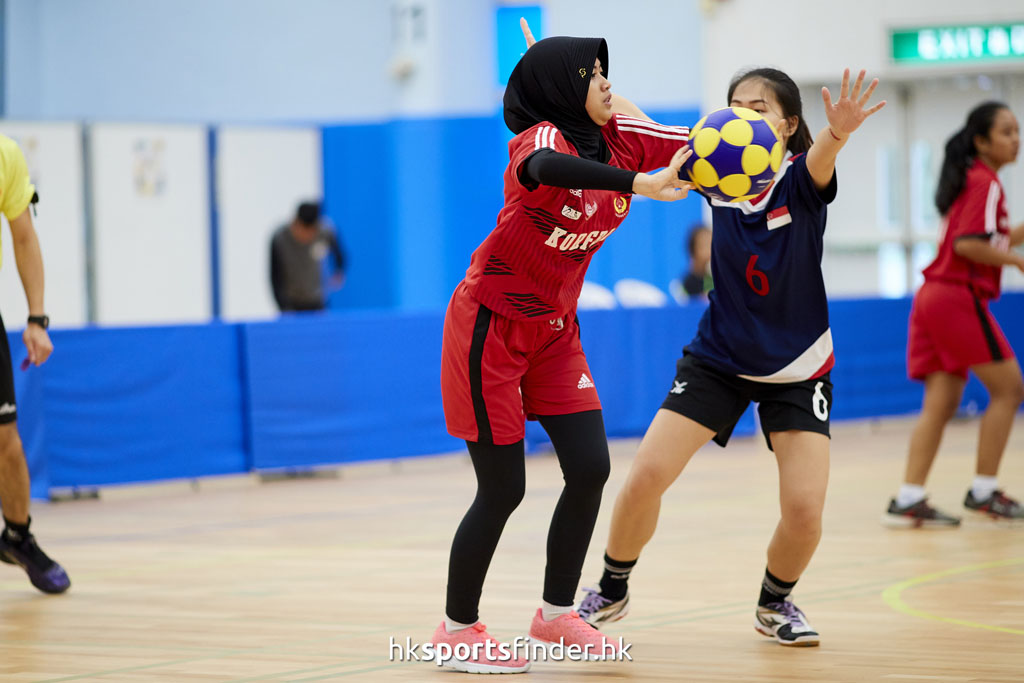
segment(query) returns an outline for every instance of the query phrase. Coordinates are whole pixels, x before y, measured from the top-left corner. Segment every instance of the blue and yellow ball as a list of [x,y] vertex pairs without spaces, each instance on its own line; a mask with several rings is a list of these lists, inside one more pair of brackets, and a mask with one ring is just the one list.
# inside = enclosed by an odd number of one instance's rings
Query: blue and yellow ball
[[680,173],[682,179],[691,181],[706,195],[725,202],[740,202],[754,198],[769,187],[782,162],[785,150],[773,126],[758,112],[742,107],[728,107],[708,113],[690,130],[689,143],[693,151]]

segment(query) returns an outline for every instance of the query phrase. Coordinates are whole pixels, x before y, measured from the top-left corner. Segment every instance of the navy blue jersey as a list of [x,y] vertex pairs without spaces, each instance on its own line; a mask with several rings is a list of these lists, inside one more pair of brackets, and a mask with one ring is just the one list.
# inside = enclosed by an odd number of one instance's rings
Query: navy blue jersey
[[711,200],[713,223],[711,267],[715,285],[709,296],[710,304],[700,322],[697,335],[685,350],[724,372],[755,381],[778,383],[798,382],[826,374],[834,363],[832,342],[821,262],[828,204],[835,198],[837,185],[835,175],[823,192],[816,189],[806,166],[806,155],[787,156],[777,174],[774,184],[762,195],[748,202],[732,203]]

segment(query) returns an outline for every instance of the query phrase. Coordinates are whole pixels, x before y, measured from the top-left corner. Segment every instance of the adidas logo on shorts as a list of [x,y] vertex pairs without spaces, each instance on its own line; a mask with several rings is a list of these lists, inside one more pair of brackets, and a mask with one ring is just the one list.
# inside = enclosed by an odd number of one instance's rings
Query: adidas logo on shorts
[[582,374],[577,386],[579,389],[594,388],[594,384],[588,376],[584,373]]

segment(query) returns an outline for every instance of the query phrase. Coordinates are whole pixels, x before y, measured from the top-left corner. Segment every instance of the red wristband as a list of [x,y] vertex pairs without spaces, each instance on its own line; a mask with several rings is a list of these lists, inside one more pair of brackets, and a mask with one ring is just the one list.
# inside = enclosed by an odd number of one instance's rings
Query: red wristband
[[842,141],[842,138],[838,137],[831,128],[830,126],[828,129],[832,137],[837,141]]

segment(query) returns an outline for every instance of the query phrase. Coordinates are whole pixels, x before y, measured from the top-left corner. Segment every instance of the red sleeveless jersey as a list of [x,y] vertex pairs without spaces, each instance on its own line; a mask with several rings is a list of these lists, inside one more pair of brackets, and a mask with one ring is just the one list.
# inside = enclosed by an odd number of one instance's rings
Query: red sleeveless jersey
[[[535,151],[547,147],[559,152],[578,156],[576,150],[552,123],[542,122],[516,136],[509,143],[510,162],[504,174],[504,207],[498,215],[496,228],[474,252],[465,280],[470,294],[482,304],[502,316],[513,319],[540,319],[561,317],[575,310],[586,270],[593,255],[628,215],[633,198],[631,194],[603,190],[569,189],[542,185],[531,191],[520,182],[519,173],[525,160]],[[611,154],[609,164],[622,169],[645,172],[667,166],[673,154],[688,141],[688,128],[672,127],[617,114],[601,130]]]
[[1003,189],[995,171],[977,158],[967,172],[964,188],[954,201],[948,213],[943,219],[937,257],[923,272],[926,281],[942,281],[967,285],[979,296],[986,299],[997,298],[1000,292],[1001,267],[978,263],[958,255],[954,249],[956,240],[962,238],[987,239],[992,246],[1002,251],[1010,250],[1009,225]]

